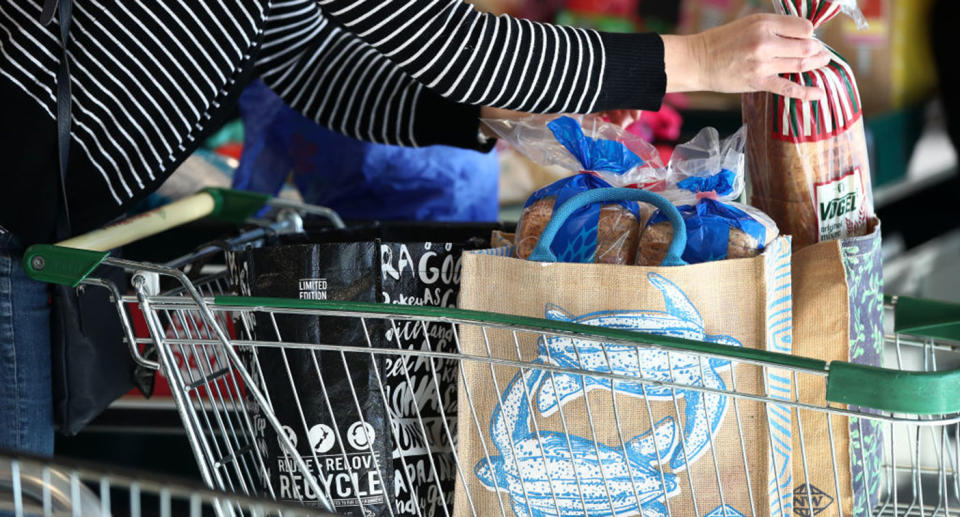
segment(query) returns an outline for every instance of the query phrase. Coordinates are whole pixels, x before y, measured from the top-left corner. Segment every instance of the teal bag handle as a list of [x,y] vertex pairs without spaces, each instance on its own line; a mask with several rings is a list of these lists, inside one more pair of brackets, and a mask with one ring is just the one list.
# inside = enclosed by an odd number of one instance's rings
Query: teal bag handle
[[554,211],[552,218],[544,230],[529,260],[541,262],[556,262],[557,258],[550,248],[559,230],[573,212],[589,204],[622,201],[637,201],[652,204],[666,216],[673,229],[673,238],[661,266],[679,266],[688,264],[681,257],[687,242],[686,226],[677,208],[663,196],[644,190],[628,188],[598,188],[580,193],[570,198]]

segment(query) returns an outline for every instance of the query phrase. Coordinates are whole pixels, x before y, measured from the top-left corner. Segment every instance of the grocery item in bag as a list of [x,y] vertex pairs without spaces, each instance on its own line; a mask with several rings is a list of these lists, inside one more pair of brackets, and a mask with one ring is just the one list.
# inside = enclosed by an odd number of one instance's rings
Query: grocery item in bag
[[[664,170],[652,166],[660,160],[641,144],[650,145],[621,131],[617,133],[612,126],[599,123],[597,127],[620,140],[590,137],[586,135],[580,121],[570,117],[560,117],[540,126],[519,124],[510,129],[498,128],[504,137],[508,137],[535,161],[548,162],[554,158],[566,166],[586,173],[562,179],[534,193],[526,203],[517,228],[516,246],[517,258],[527,258],[535,247],[543,230],[552,218],[554,209],[574,195],[592,189],[619,186],[640,180],[661,184]],[[633,202],[596,203],[582,208],[565,222],[551,248],[562,262],[591,262],[615,264],[632,264],[641,225],[653,208]],[[648,162],[621,140],[632,141],[655,162]],[[553,147],[552,151],[546,151],[539,145]]]
[[[383,364],[382,355],[261,347],[250,354],[250,370],[267,397],[284,431],[316,478],[321,489],[329,495],[338,514],[357,517],[392,516],[394,477],[388,413],[381,395]],[[232,259],[237,278],[245,279],[240,291],[254,295],[313,300],[342,300],[375,302],[380,294],[380,249],[376,242],[272,246],[249,250]],[[345,345],[363,348],[384,346],[380,340],[386,332],[377,321],[366,322],[366,329],[358,318],[257,313],[251,334],[259,341]],[[252,403],[267,473],[266,479],[278,499],[318,504],[317,495],[281,447],[275,429],[264,421]]]
[[[818,242],[868,234],[868,223],[873,216],[873,201],[860,95],[852,70],[844,59],[831,50],[834,59],[825,67],[801,74],[788,74],[786,78],[805,86],[818,86],[826,92],[826,101],[807,102],[768,93],[749,93],[742,97],[744,121],[748,126],[747,164],[752,190],[750,203],[770,215],[784,233],[793,235],[795,249]],[[810,19],[817,28],[842,11],[859,17],[855,0],[776,0],[778,12]]]
[[[706,197],[695,204],[677,207],[686,224],[687,234],[687,245],[681,258],[691,264],[728,259],[755,257],[761,254],[767,245],[779,235],[776,225],[768,216],[751,207],[737,203],[723,203]],[[655,266],[661,264],[673,235],[673,229],[665,216],[658,210],[652,216],[641,236],[636,261],[638,266]]]
[[[708,127],[700,131],[695,138],[677,147],[670,160],[667,187],[663,195],[675,203],[686,224],[687,242],[681,258],[691,264],[718,260],[758,256],[779,234],[776,224],[759,210],[734,202],[742,194],[744,187],[744,151],[746,139],[746,127],[742,128],[728,138],[721,140],[716,129]],[[661,264],[673,235],[672,227],[662,212],[657,210],[642,231],[636,263],[643,266],[655,266]]]
[[[640,206],[635,202],[614,202],[605,204],[596,203],[577,210],[563,225],[551,247],[561,262],[590,262],[616,264],[632,264],[638,243],[641,217]],[[526,203],[517,227],[516,242],[516,257],[527,259],[536,246],[543,231],[552,218],[555,209],[568,199],[579,193],[598,188],[610,188],[609,184],[601,178],[586,174],[577,174],[554,183],[534,193]]]

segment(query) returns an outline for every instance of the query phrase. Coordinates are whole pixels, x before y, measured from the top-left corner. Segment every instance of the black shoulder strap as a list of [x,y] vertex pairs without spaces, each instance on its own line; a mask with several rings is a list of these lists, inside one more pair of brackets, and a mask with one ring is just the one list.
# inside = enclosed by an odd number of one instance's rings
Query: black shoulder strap
[[57,233],[66,233],[60,237],[64,238],[69,235],[71,226],[66,188],[66,179],[69,156],[71,120],[71,107],[72,103],[69,62],[69,57],[67,48],[72,14],[72,0],[45,0],[41,16],[41,23],[46,25],[52,22],[55,10],[59,20],[61,48],[60,65],[56,74],[57,98],[58,151],[59,161],[59,180],[62,206],[61,221],[61,230]]

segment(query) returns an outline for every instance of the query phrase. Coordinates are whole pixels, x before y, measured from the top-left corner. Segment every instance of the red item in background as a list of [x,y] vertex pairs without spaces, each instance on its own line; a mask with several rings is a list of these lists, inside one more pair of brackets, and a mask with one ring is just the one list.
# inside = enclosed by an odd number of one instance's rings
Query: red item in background
[[674,151],[674,146],[665,144],[654,144],[654,146],[660,154],[663,163],[668,163]]
[[213,150],[217,154],[239,160],[241,156],[242,152],[243,144],[238,142],[234,143],[230,143],[221,145]]
[[565,8],[583,13],[590,13],[627,16],[634,16],[637,14],[639,5],[638,0],[568,0]]
[[651,111],[644,111],[640,119],[626,128],[627,131],[638,136],[646,141],[653,142],[659,153],[664,163],[668,163],[673,151],[673,144],[679,139],[683,123],[683,119],[678,109],[687,105],[687,98],[681,94],[667,94],[660,110],[655,112]]
[[[205,355],[201,347],[196,347],[195,354],[193,348],[185,345],[183,349],[185,353],[181,353],[178,347],[174,347],[173,354],[177,360],[177,364],[189,382],[190,377],[196,379],[211,372],[215,372],[222,368],[212,350],[208,348]],[[172,328],[165,328],[167,337],[207,335],[204,323],[194,316],[193,322],[187,322],[190,328],[189,334],[185,333],[182,322],[176,321]],[[150,334],[143,315],[137,303],[130,305],[130,315],[135,337],[140,338],[149,338]],[[153,396],[163,398],[171,398],[172,396],[168,380],[164,375],[156,375]],[[235,339],[236,333],[232,318],[226,313],[216,313],[225,316],[222,321],[229,336]],[[234,393],[233,382],[221,377],[217,382],[220,391],[225,397],[229,391]],[[241,397],[244,393],[243,384],[238,375],[234,375]],[[139,398],[143,395],[137,389],[133,389],[125,396]],[[198,356],[208,363],[208,367],[201,369],[196,361]],[[190,373],[188,375],[183,369],[185,355],[187,359]],[[201,386],[198,390],[201,395],[206,397],[205,386]],[[146,346],[140,344],[141,353]],[[192,393],[195,398],[197,393]]]

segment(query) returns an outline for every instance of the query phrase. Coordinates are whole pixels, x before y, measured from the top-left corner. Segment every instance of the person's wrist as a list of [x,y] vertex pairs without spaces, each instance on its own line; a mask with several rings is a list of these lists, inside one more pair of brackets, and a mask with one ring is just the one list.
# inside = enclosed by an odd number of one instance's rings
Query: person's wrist
[[664,62],[667,79],[666,93],[672,93],[706,90],[706,78],[704,73],[705,63],[705,50],[701,35],[662,35],[664,46]]

